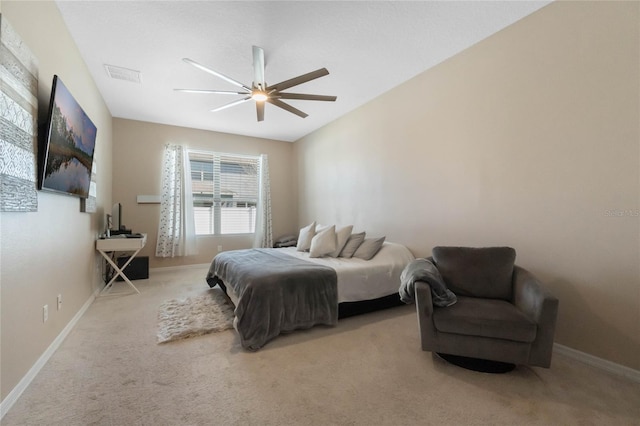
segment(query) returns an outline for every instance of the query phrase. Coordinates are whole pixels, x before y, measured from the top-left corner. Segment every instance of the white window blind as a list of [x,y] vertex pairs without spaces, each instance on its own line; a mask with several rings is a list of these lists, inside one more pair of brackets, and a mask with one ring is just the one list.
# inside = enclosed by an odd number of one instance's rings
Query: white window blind
[[254,157],[212,152],[190,151],[189,158],[191,169],[194,209],[195,229],[197,235],[214,235],[255,233],[256,209],[258,199],[259,167],[259,157]]

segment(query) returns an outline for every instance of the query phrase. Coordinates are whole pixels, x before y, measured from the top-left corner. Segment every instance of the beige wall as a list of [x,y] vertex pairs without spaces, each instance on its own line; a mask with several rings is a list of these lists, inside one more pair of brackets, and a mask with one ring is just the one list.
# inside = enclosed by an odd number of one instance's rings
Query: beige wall
[[291,143],[144,122],[121,119],[114,119],[113,167],[113,201],[122,203],[123,223],[135,232],[148,233],[148,245],[141,251],[140,256],[149,256],[150,268],[209,263],[217,252],[217,246],[222,245],[223,251],[251,247],[254,235],[242,236],[198,236],[199,255],[194,256],[170,258],[156,258],[155,254],[160,204],[137,204],[137,195],[159,195],[161,186],[160,178],[163,148],[166,143],[176,143],[195,149],[250,155],[267,154],[269,159],[272,203],[273,229],[274,238],[287,233],[296,232],[297,214],[292,186],[292,158],[293,147]]
[[294,144],[298,175],[299,227],[315,219],[323,223],[354,224],[356,229],[406,244],[418,257],[427,256],[435,245],[493,246],[510,245],[517,249],[517,263],[535,272],[561,300],[556,342],[634,369],[640,369],[640,250],[639,50],[639,2],[559,2],[546,7]]
[[[105,205],[111,204],[111,117],[92,79],[53,2],[23,2],[2,0],[1,11],[39,61],[39,88],[38,93],[39,115],[44,118],[47,110],[53,75],[57,73],[97,126],[96,158],[99,166],[97,180],[98,214],[81,213],[79,198],[44,192],[38,193],[38,211],[33,213],[0,213],[0,284],[1,298],[0,321],[1,326],[0,363],[1,399],[7,396],[99,286],[98,259],[94,246],[97,233],[101,226]],[[44,304],[49,305],[49,320],[43,324],[42,313]],[[58,293],[63,295],[62,311],[56,311],[56,300]]]

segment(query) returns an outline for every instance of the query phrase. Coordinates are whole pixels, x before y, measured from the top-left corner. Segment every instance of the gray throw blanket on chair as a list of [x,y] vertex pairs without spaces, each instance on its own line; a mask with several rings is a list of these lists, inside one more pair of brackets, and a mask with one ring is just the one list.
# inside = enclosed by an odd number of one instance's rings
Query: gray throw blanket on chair
[[445,307],[453,305],[457,302],[457,298],[455,294],[448,289],[443,279],[436,266],[430,260],[420,258],[412,261],[406,266],[401,275],[401,284],[399,290],[400,299],[406,304],[415,303],[415,281],[421,281],[429,284],[434,305],[440,307]]

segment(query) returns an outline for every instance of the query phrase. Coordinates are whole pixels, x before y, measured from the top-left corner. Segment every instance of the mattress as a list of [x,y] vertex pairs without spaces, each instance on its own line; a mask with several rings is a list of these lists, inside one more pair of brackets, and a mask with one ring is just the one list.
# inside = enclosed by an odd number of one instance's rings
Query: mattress
[[[363,301],[376,299],[393,294],[397,294],[400,286],[400,276],[403,270],[414,258],[413,254],[403,245],[391,242],[385,242],[379,252],[370,261],[357,258],[332,258],[328,257],[316,258],[310,258],[308,252],[297,251],[295,247],[282,248],[276,249],[288,255],[333,268],[337,273],[338,303]],[[238,303],[237,296],[233,293],[233,289],[227,288],[227,292],[234,304]]]

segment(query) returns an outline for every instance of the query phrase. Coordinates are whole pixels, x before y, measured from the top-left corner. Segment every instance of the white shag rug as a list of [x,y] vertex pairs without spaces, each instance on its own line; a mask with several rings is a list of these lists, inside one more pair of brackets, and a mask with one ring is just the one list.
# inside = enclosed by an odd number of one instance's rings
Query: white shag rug
[[159,343],[163,343],[225,330],[233,328],[234,307],[225,294],[217,290],[209,290],[206,294],[180,299],[174,299],[164,302],[160,307],[158,315],[159,320],[157,337]]

